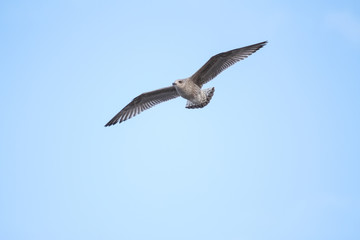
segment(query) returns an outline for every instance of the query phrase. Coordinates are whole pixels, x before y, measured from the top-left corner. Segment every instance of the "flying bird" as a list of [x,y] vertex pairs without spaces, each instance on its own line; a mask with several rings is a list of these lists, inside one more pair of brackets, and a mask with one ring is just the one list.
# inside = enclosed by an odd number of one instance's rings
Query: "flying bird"
[[185,107],[189,109],[203,108],[209,103],[213,96],[215,89],[214,87],[205,89],[201,89],[203,85],[211,80],[227,68],[239,61],[249,56],[267,44],[267,40],[263,42],[259,43],[217,54],[212,57],[196,72],[192,76],[188,78],[177,80],[171,86],[148,92],[146,92],[136,97],[108,122],[105,127],[113,125],[119,122],[120,123],[131,118],[145,110],[150,108],[158,104],[180,96],[188,100]]

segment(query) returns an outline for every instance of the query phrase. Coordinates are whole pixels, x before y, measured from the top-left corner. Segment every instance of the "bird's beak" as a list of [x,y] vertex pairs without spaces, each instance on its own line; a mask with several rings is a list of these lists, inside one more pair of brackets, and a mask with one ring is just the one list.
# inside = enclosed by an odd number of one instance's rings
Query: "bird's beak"
[[175,82],[171,84],[174,86],[177,84]]

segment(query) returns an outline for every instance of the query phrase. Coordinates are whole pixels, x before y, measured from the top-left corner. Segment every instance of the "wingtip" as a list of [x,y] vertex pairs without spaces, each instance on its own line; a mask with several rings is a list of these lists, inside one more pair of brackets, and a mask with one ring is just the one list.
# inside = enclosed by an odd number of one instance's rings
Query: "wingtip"
[[104,125],[104,127],[108,127],[116,124],[117,122],[118,121],[114,122],[110,121],[108,123]]
[[253,46],[257,46],[258,50],[259,49],[265,46],[268,42],[267,40],[253,45]]
[[268,42],[267,40],[262,42],[261,42],[247,46],[248,47],[256,48],[257,50],[265,46]]
[[257,44],[264,46],[269,42],[267,40],[259,43]]

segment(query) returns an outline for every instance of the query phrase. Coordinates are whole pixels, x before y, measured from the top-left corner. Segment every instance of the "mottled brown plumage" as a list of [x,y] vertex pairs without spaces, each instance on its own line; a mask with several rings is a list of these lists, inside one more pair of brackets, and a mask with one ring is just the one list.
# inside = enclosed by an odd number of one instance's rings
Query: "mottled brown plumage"
[[175,81],[172,86],[144,93],[135,98],[108,122],[105,126],[110,126],[127,120],[143,111],[152,107],[160,103],[180,96],[188,100],[185,108],[201,108],[207,105],[210,101],[214,93],[214,88],[202,89],[202,86],[214,78],[224,70],[239,61],[242,60],[266,45],[267,41],[241,48],[236,49],[218,54],[212,57],[194,74],[188,78]]

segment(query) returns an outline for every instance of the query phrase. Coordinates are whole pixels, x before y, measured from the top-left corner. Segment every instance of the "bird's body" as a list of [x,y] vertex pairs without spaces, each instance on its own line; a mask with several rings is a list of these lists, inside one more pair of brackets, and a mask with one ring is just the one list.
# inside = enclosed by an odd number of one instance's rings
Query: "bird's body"
[[193,82],[188,78],[186,79],[178,80],[173,83],[173,85],[180,96],[196,104],[200,104],[201,102],[205,101],[206,96],[205,95],[202,91],[200,87]]
[[120,123],[159,103],[181,96],[187,100],[186,108],[201,108],[207,105],[210,101],[214,93],[215,88],[202,89],[203,85],[214,78],[225,69],[237,62],[247,57],[265,45],[267,41],[260,43],[218,54],[210,58],[195,74],[188,78],[177,80],[171,86],[153,91],[144,93],[135,98],[107,123],[105,126],[110,126],[120,122]]

